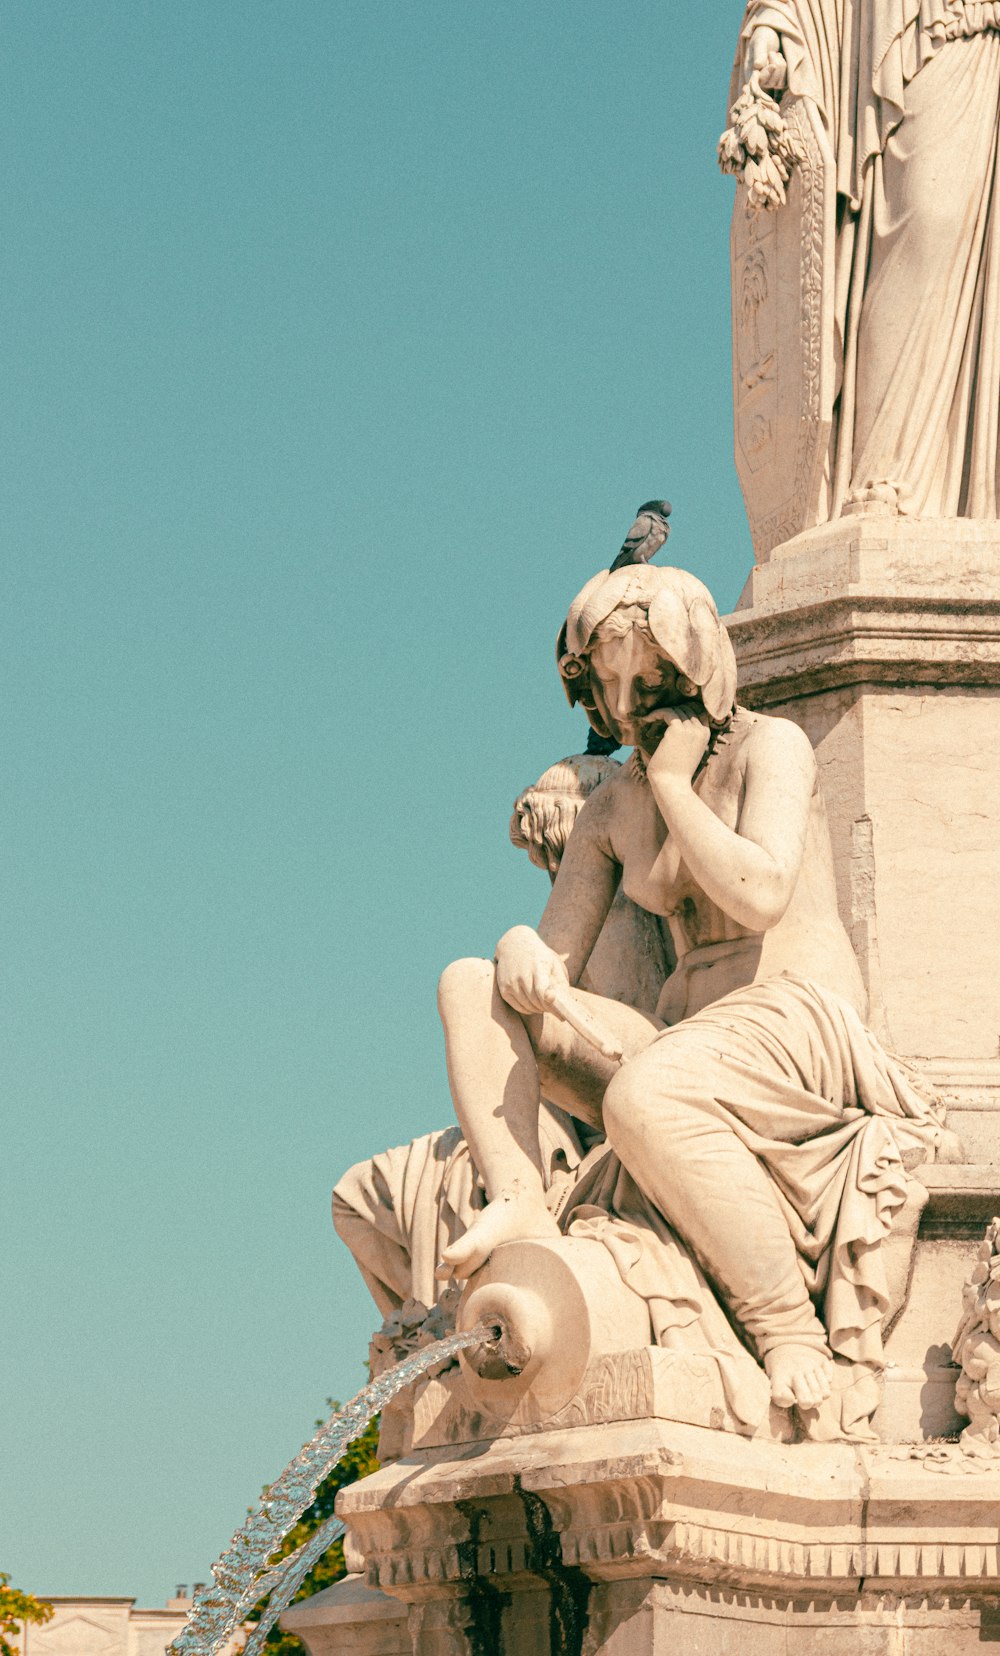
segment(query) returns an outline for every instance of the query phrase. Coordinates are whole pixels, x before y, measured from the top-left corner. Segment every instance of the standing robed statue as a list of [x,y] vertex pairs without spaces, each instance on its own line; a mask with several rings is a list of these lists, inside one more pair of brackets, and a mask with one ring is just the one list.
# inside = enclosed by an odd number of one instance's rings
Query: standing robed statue
[[[733,230],[734,377],[737,458],[759,559],[789,536],[852,511],[994,520],[998,514],[1000,427],[1000,5],[993,0],[749,0],[741,28],[729,97],[735,125],[722,137],[722,164],[740,175]],[[784,143],[789,188],[768,185],[769,156]]]

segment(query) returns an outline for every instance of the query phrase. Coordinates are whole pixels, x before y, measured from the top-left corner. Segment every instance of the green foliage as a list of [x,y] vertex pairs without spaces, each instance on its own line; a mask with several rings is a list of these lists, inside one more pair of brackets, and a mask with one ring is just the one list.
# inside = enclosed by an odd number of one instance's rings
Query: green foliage
[[10,1576],[0,1571],[0,1656],[18,1656],[19,1647],[12,1642],[21,1622],[46,1623],[54,1613],[52,1605],[31,1595],[9,1587]]
[[[378,1469],[377,1450],[379,1419],[376,1415],[362,1435],[351,1444],[344,1455],[318,1489],[315,1500],[290,1532],[275,1559],[285,1557],[301,1545],[321,1524],[334,1515],[335,1501],[339,1490]],[[294,1603],[339,1581],[346,1572],[342,1541],[337,1540],[311,1570],[293,1599]],[[304,1648],[298,1639],[275,1626],[268,1635],[264,1647],[269,1656],[304,1656]],[[254,1621],[259,1619],[260,1605],[247,1619]],[[341,1405],[328,1399],[329,1410],[335,1410]],[[7,1656],[1,1649],[0,1656]]]

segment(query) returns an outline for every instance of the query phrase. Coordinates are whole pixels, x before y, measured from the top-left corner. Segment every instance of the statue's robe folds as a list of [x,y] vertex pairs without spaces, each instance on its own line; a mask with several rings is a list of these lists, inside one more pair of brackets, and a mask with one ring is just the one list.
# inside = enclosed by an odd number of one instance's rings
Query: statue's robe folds
[[[649,1306],[654,1344],[716,1357],[729,1410],[745,1429],[755,1429],[767,1407],[759,1370],[715,1294],[691,1244],[702,1233],[706,1269],[731,1246],[751,1262],[756,1251],[766,1252],[774,1215],[756,1204],[740,1173],[744,1146],[768,1173],[806,1286],[822,1321],[838,1369],[835,1393],[814,1436],[868,1438],[868,1418],[878,1404],[882,1351],[881,1323],[890,1303],[881,1246],[907,1197],[908,1169],[929,1157],[941,1133],[937,1116],[845,999],[806,979],[787,973],[733,991],[665,1030],[633,1060],[644,1128],[679,1148],[667,1223],[655,1194],[664,1172],[651,1154],[630,1173],[610,1149],[598,1146],[586,1157],[557,1212],[567,1233],[597,1237],[611,1250],[623,1279]],[[737,1310],[744,1336],[760,1353],[780,1342],[783,1307],[765,1287],[771,1273],[761,1272],[761,1294],[752,1288]],[[680,969],[697,969],[697,958],[686,957]]]
[[876,496],[915,516],[995,518],[1000,514],[1000,153],[1000,4],[993,0],[749,0],[730,95],[738,90],[744,44],[756,25],[778,30],[788,65],[788,91],[815,103],[833,150],[836,170],[835,381],[834,419],[820,518],[837,518],[847,503]]
[[[462,1236],[475,1216],[486,1204],[485,1192],[458,1125],[424,1134],[407,1144],[383,1151],[349,1169],[333,1189],[333,1216],[335,1228],[352,1253],[379,1311],[386,1318],[412,1300],[430,1309],[446,1287],[434,1274],[445,1248]],[[586,1153],[571,1118],[543,1101],[539,1124],[540,1147],[550,1206],[557,1206]]]

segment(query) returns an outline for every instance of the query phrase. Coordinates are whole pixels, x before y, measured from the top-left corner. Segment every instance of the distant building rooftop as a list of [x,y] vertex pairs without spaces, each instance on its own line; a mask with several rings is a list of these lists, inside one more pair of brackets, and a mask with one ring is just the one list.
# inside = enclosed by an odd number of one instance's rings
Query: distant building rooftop
[[[164,1656],[165,1649],[181,1631],[194,1600],[183,1585],[163,1608],[137,1608],[135,1598],[102,1596],[77,1597],[37,1594],[53,1605],[54,1617],[43,1625],[21,1624],[18,1640],[21,1656]],[[221,1656],[236,1656],[247,1634],[240,1632],[225,1649]]]

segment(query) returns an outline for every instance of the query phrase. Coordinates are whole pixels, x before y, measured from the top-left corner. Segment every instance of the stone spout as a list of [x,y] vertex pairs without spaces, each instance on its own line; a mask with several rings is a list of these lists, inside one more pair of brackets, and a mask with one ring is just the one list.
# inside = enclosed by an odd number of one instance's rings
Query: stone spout
[[650,1345],[651,1337],[647,1303],[625,1286],[607,1248],[592,1239],[564,1237],[504,1244],[496,1249],[487,1264],[470,1280],[458,1310],[458,1328],[463,1331],[485,1323],[491,1335],[462,1353],[460,1360],[467,1389],[478,1406],[504,1422],[526,1424],[551,1418],[576,1395],[589,1366],[604,1357]]

